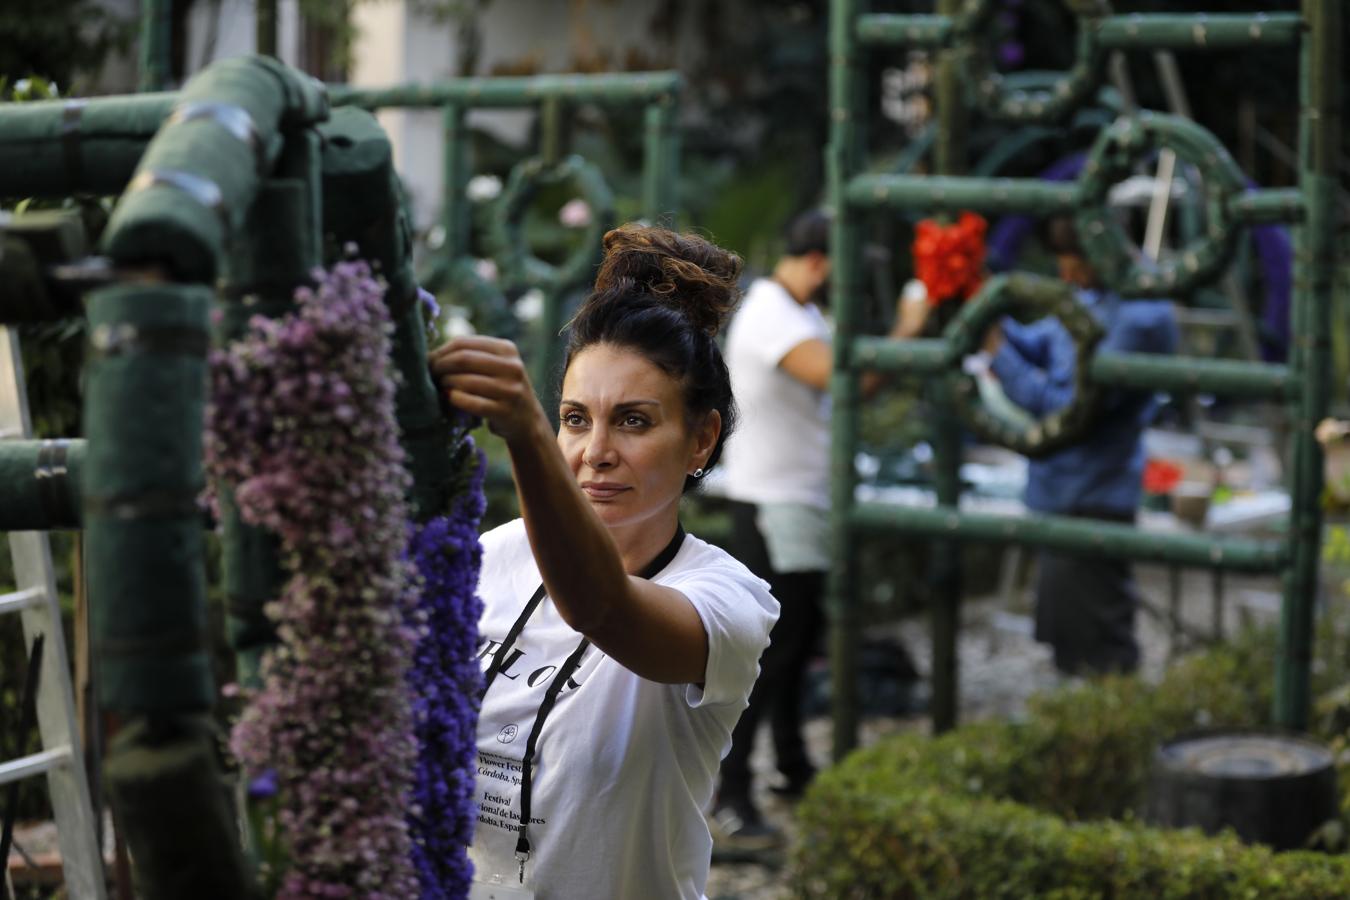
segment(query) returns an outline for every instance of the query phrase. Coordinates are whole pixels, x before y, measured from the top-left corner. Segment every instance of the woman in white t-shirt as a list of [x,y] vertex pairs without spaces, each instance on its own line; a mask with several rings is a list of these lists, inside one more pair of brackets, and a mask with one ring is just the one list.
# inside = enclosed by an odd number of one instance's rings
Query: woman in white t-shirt
[[523,518],[486,533],[480,589],[485,605],[481,628],[486,687],[478,729],[477,824],[470,854],[475,866],[475,897],[700,899],[708,873],[712,842],[703,815],[735,722],[744,708],[779,607],[765,584],[727,554],[682,531],[678,519],[679,499],[716,463],[736,417],[729,376],[714,338],[735,300],[740,259],[697,237],[631,225],[609,232],[594,290],[571,324],[555,435],[511,342],[479,336],[454,339],[432,353],[431,369],[454,406],[485,419],[509,448]]

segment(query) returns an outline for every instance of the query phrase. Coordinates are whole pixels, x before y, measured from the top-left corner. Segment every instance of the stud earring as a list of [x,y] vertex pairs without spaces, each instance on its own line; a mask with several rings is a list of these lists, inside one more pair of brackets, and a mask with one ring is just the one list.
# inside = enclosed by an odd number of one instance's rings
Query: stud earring
[[696,479],[701,479],[705,474],[705,470],[702,468],[698,468],[692,473],[692,477]]

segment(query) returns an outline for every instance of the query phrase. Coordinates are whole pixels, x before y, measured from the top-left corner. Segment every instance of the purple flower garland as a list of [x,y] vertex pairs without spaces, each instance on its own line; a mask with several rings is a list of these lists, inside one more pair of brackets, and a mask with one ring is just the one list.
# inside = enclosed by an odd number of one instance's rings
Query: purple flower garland
[[409,815],[413,839],[412,858],[421,886],[421,900],[457,900],[468,894],[473,869],[466,852],[474,826],[474,768],[481,671],[475,654],[482,606],[476,591],[482,552],[477,530],[485,508],[483,489],[484,459],[469,437],[464,437],[458,456],[462,481],[448,516],[435,518],[413,532],[408,551],[423,580],[419,613],[422,632],[408,676],[419,755],[414,775],[413,801]]
[[212,357],[212,402],[208,410],[206,461],[212,476],[233,487],[243,520],[280,535],[282,562],[290,577],[280,598],[267,606],[281,643],[263,659],[261,691],[254,694],[232,733],[231,748],[254,775],[275,769],[281,833],[289,866],[280,876],[277,898],[354,898],[406,900],[419,892],[406,811],[410,800],[417,749],[407,688],[409,664],[415,649],[416,574],[404,556],[408,510],[403,498],[408,482],[394,416],[394,378],[388,366],[390,326],[381,286],[364,263],[350,261],[321,276],[316,290],[297,290],[298,311],[280,320],[253,318],[246,338]]

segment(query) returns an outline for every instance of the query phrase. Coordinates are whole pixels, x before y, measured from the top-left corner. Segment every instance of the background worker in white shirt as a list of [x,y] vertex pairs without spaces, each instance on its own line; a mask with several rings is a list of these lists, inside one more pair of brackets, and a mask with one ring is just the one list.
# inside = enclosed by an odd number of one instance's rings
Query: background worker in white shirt
[[[761,662],[761,673],[734,734],[732,748],[722,765],[718,799],[712,816],[716,838],[727,846],[750,850],[774,845],[779,835],[764,823],[752,799],[749,759],[757,727],[767,712],[771,725],[777,766],[784,779],[777,792],[797,797],[816,773],[801,735],[802,690],[806,665],[824,623],[822,602],[828,568],[830,401],[827,387],[833,364],[830,329],[816,301],[825,294],[831,269],[829,250],[830,217],[820,211],[808,211],[792,219],[785,231],[785,251],[770,276],[754,280],[728,328],[726,356],[741,414],[737,432],[728,442],[724,464],[724,492],[732,502],[735,556],[768,582],[782,609]],[[917,337],[927,319],[929,305],[921,293],[900,298],[890,337]],[[881,385],[881,376],[868,372],[862,379],[862,395],[869,396]]]

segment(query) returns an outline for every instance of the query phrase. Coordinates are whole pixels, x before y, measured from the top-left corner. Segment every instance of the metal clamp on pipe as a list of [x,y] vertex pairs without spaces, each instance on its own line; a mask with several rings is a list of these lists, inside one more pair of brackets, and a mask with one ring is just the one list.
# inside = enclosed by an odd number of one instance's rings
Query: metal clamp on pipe
[[90,334],[90,351],[101,358],[147,353],[204,357],[210,349],[210,337],[208,332],[197,328],[173,326],[157,327],[140,327],[126,323],[105,323],[96,327]]
[[34,470],[34,475],[43,507],[53,521],[78,523],[79,516],[69,478],[70,472],[68,461],[70,441],[62,439],[42,441]]
[[45,531],[77,529],[81,524],[80,507],[82,473],[87,446],[83,440],[0,440],[0,531]]
[[268,166],[267,149],[252,117],[246,109],[236,104],[212,101],[197,101],[180,104],[167,120],[165,124],[184,123],[194,121],[211,121],[253,150],[259,174],[265,172]]
[[125,193],[129,195],[161,185],[168,186],[188,195],[194,202],[214,212],[228,229],[230,225],[230,219],[220,187],[210,179],[185,171],[166,169],[141,170],[129,184]]

